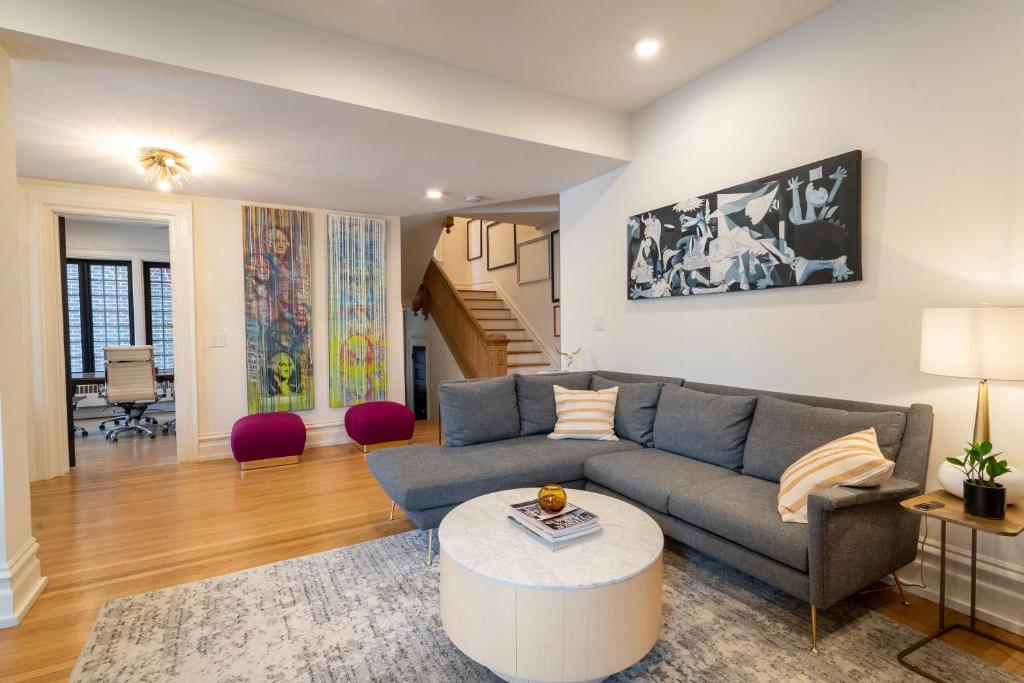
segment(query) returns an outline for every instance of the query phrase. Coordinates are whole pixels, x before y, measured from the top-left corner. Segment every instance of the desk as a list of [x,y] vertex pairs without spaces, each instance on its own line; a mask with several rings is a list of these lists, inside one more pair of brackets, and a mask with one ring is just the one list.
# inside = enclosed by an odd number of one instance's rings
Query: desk
[[[105,372],[83,372],[81,373],[72,373],[69,382],[69,387],[74,388],[80,385],[87,384],[106,384]],[[164,371],[156,369],[156,382],[174,382],[174,370]]]
[[[937,638],[956,629],[961,629],[1023,653],[1024,649],[1005,640],[978,630],[976,626],[976,579],[977,557],[977,532],[981,531],[1003,536],[1016,536],[1024,532],[1024,511],[1017,506],[1008,506],[1005,518],[1000,520],[987,519],[966,514],[962,500],[944,491],[934,491],[900,502],[904,508],[927,519],[937,519],[941,525],[939,619],[937,631],[925,637],[899,653],[898,660],[903,666],[928,679],[942,683],[942,680],[905,661],[907,656]],[[947,522],[970,528],[972,537],[971,550],[970,626],[959,624],[945,625],[945,605]],[[916,509],[912,506],[929,501],[938,501],[944,503],[945,507],[924,511]]]

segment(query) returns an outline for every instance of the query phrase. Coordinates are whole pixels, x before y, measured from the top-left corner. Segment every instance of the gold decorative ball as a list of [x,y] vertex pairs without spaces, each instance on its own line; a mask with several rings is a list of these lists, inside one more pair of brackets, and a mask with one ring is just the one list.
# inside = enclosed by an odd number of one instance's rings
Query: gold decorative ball
[[542,487],[538,494],[538,502],[543,509],[548,512],[558,512],[564,507],[567,501],[567,495],[565,491],[561,486],[554,484],[549,484]]

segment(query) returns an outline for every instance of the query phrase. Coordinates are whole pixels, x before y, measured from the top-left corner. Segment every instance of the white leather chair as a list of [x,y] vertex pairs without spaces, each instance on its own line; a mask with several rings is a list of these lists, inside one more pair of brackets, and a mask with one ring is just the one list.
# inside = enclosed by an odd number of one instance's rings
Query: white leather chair
[[155,432],[143,424],[143,415],[148,407],[157,401],[157,386],[153,356],[153,346],[109,346],[104,348],[106,375],[106,403],[120,407],[124,412],[124,424],[108,431],[105,437],[115,443],[122,433],[141,432],[155,439]]

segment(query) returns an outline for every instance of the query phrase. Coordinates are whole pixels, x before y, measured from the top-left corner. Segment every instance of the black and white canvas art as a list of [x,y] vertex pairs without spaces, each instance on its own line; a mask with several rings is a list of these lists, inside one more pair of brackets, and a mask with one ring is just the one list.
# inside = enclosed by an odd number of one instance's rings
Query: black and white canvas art
[[627,232],[627,294],[630,299],[656,298],[856,281],[861,280],[860,199],[861,150],[857,150],[630,217]]

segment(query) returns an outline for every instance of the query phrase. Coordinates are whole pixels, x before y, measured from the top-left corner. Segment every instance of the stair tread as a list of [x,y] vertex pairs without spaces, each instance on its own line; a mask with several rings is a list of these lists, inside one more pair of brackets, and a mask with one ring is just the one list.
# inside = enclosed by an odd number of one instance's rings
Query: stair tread
[[538,362],[534,363],[506,363],[507,367],[534,367],[547,366],[551,363],[544,362]]
[[539,354],[542,353],[538,350],[509,350],[506,354]]

